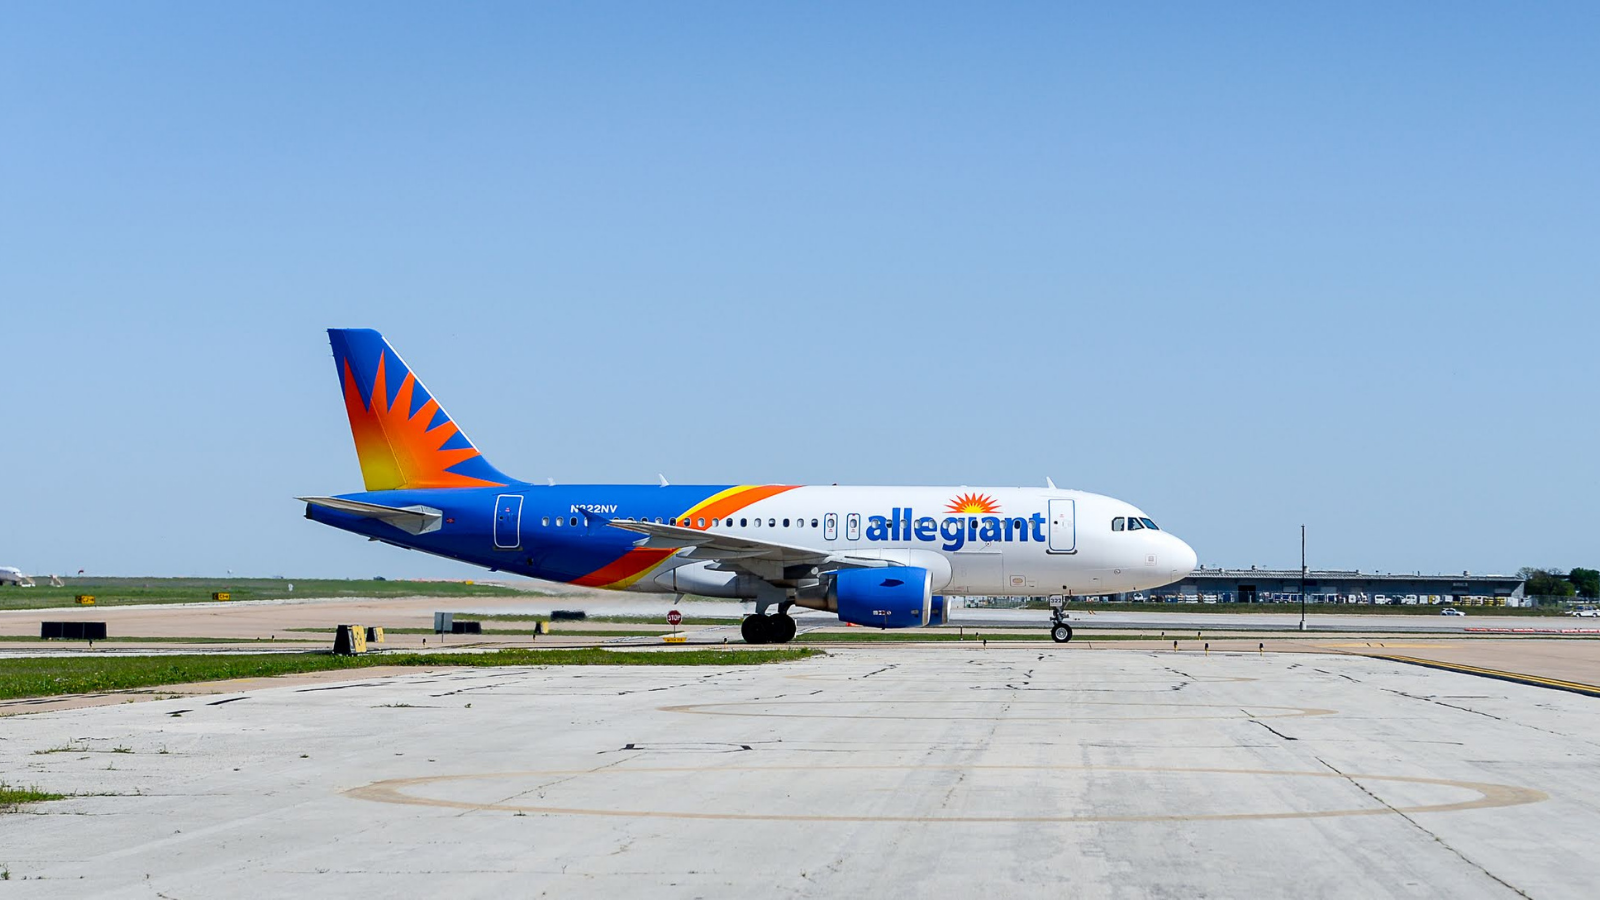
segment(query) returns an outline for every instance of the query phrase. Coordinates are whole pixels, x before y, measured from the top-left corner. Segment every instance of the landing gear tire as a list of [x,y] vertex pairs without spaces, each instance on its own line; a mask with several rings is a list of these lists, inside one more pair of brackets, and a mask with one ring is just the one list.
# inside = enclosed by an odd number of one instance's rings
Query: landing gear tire
[[1057,643],[1068,643],[1072,638],[1073,632],[1070,626],[1065,624],[1055,624],[1051,631],[1051,637]]
[[754,614],[746,617],[741,624],[741,634],[746,644],[786,643],[795,636],[797,628],[795,620],[787,614],[773,615]]
[[797,631],[797,624],[793,618],[784,612],[771,617],[767,624],[769,640],[774,643],[787,643],[793,639]]
[[769,624],[767,616],[760,614],[753,614],[745,618],[741,624],[741,634],[746,644],[767,644],[772,638],[772,629]]

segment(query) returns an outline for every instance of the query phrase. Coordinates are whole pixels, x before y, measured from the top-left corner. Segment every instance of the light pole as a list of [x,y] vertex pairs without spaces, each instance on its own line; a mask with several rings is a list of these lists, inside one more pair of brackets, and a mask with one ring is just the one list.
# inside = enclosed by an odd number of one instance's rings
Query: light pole
[[1306,576],[1307,572],[1306,559],[1306,526],[1302,523],[1301,532],[1301,552],[1300,588],[1301,604],[1300,631],[1304,632],[1306,628]]

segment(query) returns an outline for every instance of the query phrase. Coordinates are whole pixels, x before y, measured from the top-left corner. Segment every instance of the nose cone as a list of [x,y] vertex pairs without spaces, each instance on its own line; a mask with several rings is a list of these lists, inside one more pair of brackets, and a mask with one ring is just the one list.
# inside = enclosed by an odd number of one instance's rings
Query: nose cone
[[1167,553],[1167,558],[1170,562],[1171,568],[1170,573],[1175,581],[1186,577],[1194,571],[1197,565],[1197,554],[1187,543],[1173,536],[1168,535],[1175,546]]

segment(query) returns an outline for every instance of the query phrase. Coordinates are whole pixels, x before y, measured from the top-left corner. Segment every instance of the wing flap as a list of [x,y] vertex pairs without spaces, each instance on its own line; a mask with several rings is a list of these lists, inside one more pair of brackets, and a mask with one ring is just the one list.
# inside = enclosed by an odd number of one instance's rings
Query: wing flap
[[681,557],[700,560],[723,560],[735,565],[741,560],[759,560],[790,565],[802,564],[859,567],[879,567],[889,564],[881,559],[861,558],[814,548],[773,542],[720,532],[642,521],[607,519],[606,525],[647,536],[638,546],[659,549],[679,548]]

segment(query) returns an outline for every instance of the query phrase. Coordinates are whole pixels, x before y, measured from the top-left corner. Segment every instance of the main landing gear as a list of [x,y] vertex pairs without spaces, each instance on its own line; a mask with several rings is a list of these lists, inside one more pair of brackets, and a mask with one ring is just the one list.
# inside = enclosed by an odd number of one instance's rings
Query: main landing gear
[[787,643],[795,636],[797,628],[795,620],[786,613],[767,615],[758,613],[746,617],[741,624],[741,634],[746,644]]

